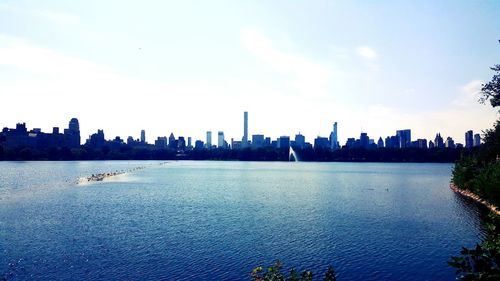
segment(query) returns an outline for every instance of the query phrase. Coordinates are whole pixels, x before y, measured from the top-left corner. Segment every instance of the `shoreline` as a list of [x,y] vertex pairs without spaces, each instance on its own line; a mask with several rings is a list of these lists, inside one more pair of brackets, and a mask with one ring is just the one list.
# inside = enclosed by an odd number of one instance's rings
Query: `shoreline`
[[498,207],[481,198],[481,197],[471,191],[465,190],[460,189],[451,182],[450,185],[450,189],[456,193],[457,193],[463,196],[471,199],[477,203],[478,203],[484,206],[497,215],[500,215],[500,211]]

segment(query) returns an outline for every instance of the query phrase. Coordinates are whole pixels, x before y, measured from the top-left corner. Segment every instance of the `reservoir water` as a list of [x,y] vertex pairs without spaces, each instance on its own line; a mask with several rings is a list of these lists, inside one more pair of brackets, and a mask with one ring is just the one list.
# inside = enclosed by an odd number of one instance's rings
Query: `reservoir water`
[[[446,264],[451,255],[457,255],[461,246],[473,246],[482,239],[481,212],[477,206],[453,193],[449,188],[452,164],[253,162],[176,161],[167,163],[138,161],[90,161],[86,162],[0,162],[0,277],[5,275],[10,280],[250,280],[248,274],[254,266],[271,264],[279,258],[286,268],[307,269],[322,275],[329,265],[333,266],[340,280],[455,280],[455,271]],[[98,173],[132,169],[140,166],[145,168],[97,182],[78,184],[78,179]]]

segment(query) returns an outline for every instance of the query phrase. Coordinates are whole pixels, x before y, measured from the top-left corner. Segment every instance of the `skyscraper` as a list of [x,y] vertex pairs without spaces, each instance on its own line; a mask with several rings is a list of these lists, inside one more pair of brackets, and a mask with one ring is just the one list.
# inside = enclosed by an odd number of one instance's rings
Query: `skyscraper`
[[207,140],[206,138],[206,147],[207,149],[211,149],[212,145],[212,133],[211,131],[207,131],[206,136]]
[[178,145],[178,143],[173,133],[171,133],[168,140],[168,147],[172,149],[177,149]]
[[225,148],[225,144],[224,135],[223,131],[219,131],[218,134],[218,148]]
[[295,135],[295,146],[302,149],[303,148],[305,147],[305,138],[299,131],[299,134]]
[[397,138],[398,136],[399,142],[399,148],[403,148],[410,147],[411,145],[411,130],[409,129],[406,129],[402,130],[397,130],[396,133]]
[[474,142],[473,146],[480,146],[481,144],[481,138],[480,134],[474,134]]
[[141,143],[145,143],[146,141],[145,130],[141,130]]
[[333,127],[333,131],[331,132],[330,139],[330,147],[333,151],[334,150],[339,148],[338,140],[337,129],[337,122],[334,122]]
[[242,140],[242,147],[244,148],[248,146],[248,113],[246,110],[244,113],[244,132]]
[[473,132],[474,131],[470,130],[465,133],[465,147],[468,148],[472,148],[473,146]]
[[79,123],[77,118],[72,118],[69,123],[68,129],[64,129],[64,134],[66,141],[66,145],[70,148],[78,148],[80,145],[81,137],[80,139]]
[[365,149],[369,148],[370,142],[370,140],[367,134],[362,132],[360,135],[360,147],[365,148]]
[[445,142],[445,147],[450,148],[455,148],[455,144],[453,139],[451,137],[447,137],[446,141]]
[[379,148],[383,148],[384,146],[384,142],[380,136],[377,142],[377,147]]
[[257,135],[252,135],[252,148],[259,148],[263,146],[264,144],[264,135],[260,134],[255,134]]
[[438,133],[435,138],[434,145],[434,147],[441,148],[445,147],[444,146],[444,142],[443,139],[440,134],[441,133]]
[[287,150],[287,152],[290,148],[290,137],[288,136],[280,136],[282,137],[278,138],[277,144],[277,148],[281,149],[282,150]]

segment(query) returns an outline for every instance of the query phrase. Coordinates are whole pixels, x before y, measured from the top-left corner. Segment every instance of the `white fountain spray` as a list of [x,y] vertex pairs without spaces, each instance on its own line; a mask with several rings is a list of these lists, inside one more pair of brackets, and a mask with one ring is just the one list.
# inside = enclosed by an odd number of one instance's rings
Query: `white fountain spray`
[[299,159],[297,154],[293,148],[294,147],[290,146],[289,153],[289,160],[290,162],[293,156],[294,162],[299,162]]

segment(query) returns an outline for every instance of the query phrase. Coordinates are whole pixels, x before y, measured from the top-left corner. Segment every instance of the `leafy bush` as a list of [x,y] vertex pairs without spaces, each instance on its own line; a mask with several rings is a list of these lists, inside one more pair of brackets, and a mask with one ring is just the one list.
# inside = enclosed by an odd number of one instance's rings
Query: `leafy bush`
[[458,280],[464,281],[481,280],[500,280],[500,218],[492,213],[489,218],[490,221],[486,224],[487,234],[486,238],[481,245],[477,244],[476,247],[470,249],[463,247],[460,252],[460,256],[451,257],[451,260],[447,263],[451,266],[457,269]]

